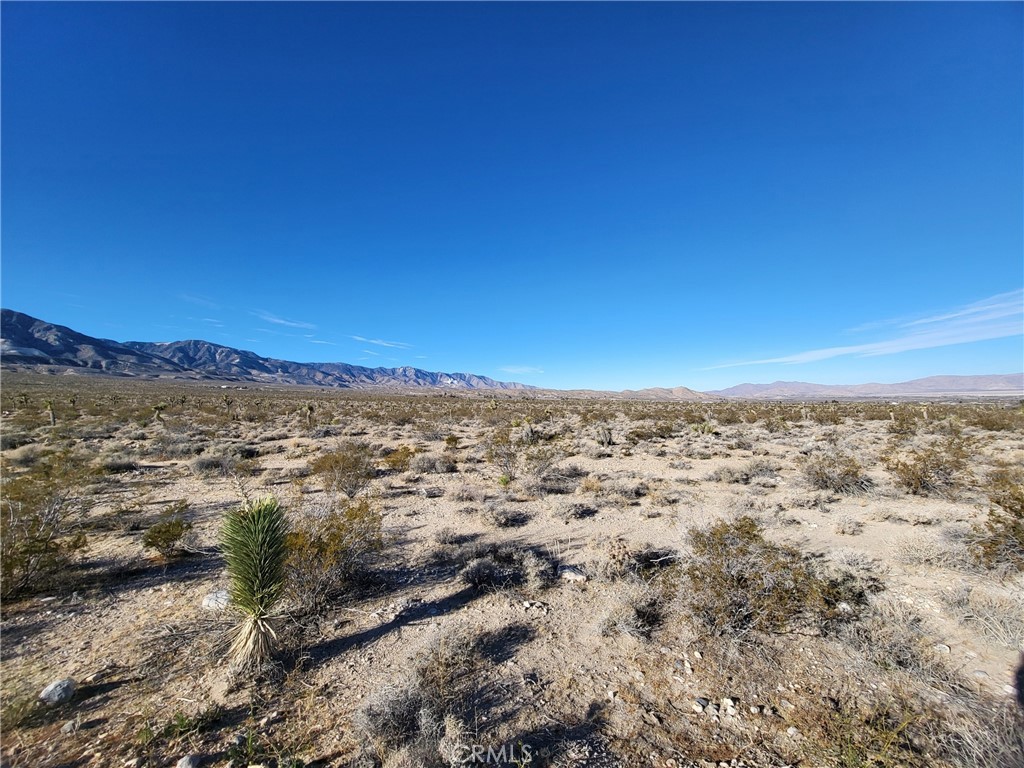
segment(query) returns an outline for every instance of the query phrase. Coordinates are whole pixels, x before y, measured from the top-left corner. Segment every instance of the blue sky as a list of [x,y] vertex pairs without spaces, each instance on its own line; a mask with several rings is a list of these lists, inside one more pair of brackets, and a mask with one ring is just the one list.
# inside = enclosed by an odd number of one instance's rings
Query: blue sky
[[204,339],[284,359],[466,371],[548,387],[616,389],[681,385],[703,390],[778,379],[844,383],[1021,371],[1024,353],[1024,5],[1017,3],[583,3],[543,4],[9,3],[2,4],[2,305],[94,335],[121,340]]

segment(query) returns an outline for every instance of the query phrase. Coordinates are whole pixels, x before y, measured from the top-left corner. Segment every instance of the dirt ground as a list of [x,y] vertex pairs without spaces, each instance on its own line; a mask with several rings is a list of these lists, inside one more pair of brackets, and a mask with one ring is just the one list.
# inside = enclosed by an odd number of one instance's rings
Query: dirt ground
[[[53,457],[88,468],[69,490],[67,535],[84,534],[86,544],[49,576],[5,597],[2,620],[3,759],[6,766],[173,766],[192,755],[196,765],[339,765],[775,766],[1024,766],[1015,676],[1024,649],[1024,580],[1004,551],[986,562],[979,554],[991,510],[1019,485],[1024,458],[1024,412],[1018,404],[662,402],[547,399],[480,393],[412,395],[4,376],[4,484],[43,466]],[[330,506],[349,509],[361,499],[380,521],[381,543],[316,611],[287,596],[279,607],[278,646],[272,663],[250,674],[233,673],[225,658],[226,635],[237,619],[234,609],[206,609],[203,598],[229,586],[218,538],[225,512],[266,493],[280,499],[293,523]],[[787,618],[770,626],[740,612],[730,593],[724,618],[709,614],[723,592],[756,582],[760,598],[804,568],[815,580]],[[312,468],[318,458],[362,444],[372,456],[373,477],[349,499]],[[143,545],[146,531],[175,516],[192,526],[168,554]],[[736,527],[753,520],[757,553],[730,570]],[[48,682],[75,679],[74,698],[54,707],[36,701]],[[717,530],[725,550],[702,554],[693,533]],[[842,599],[819,595],[826,578],[842,586]],[[393,713],[395,701],[411,701],[408,718]],[[394,451],[409,447],[408,468]]]

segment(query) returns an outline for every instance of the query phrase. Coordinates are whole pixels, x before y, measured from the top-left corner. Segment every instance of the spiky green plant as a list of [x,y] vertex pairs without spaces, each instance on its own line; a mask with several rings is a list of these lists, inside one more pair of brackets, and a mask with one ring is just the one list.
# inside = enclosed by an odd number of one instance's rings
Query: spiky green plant
[[221,534],[222,547],[228,570],[231,602],[242,614],[242,620],[236,628],[229,653],[233,666],[239,669],[253,668],[268,659],[277,637],[273,624],[272,610],[282,594],[285,582],[285,568],[288,526],[283,509],[273,495],[247,502],[226,515]]

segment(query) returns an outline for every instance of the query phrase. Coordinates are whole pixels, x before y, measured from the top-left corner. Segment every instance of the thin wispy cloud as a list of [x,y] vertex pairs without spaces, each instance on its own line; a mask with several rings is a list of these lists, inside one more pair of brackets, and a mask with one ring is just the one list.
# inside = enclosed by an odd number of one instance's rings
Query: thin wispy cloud
[[219,320],[212,318],[201,318],[201,321],[208,324],[213,325],[217,327],[223,327],[223,322]]
[[842,356],[870,357],[1024,335],[1024,288],[997,295],[940,314],[897,323],[897,336],[884,340],[861,344],[829,347],[810,350],[774,358],[746,361],[713,366],[703,369],[708,370],[751,365],[810,363]]
[[311,323],[283,318],[274,315],[264,310],[256,310],[249,313],[258,317],[267,322],[294,328],[315,329],[317,326]]
[[501,367],[499,370],[503,372],[522,375],[525,374],[541,374],[545,372],[540,368],[532,366],[514,365]]
[[360,350],[365,354],[375,356],[380,356],[380,353],[370,350]]
[[324,345],[332,345],[332,346],[336,345],[335,342],[332,342],[324,340],[312,339],[308,339],[309,344],[310,343]]
[[406,349],[412,347],[413,345],[404,342],[390,341],[379,339],[372,339],[355,335],[350,336],[351,339],[358,341],[385,347]]
[[178,298],[183,301],[210,309],[220,309],[220,305],[205,296],[186,293],[178,294]]

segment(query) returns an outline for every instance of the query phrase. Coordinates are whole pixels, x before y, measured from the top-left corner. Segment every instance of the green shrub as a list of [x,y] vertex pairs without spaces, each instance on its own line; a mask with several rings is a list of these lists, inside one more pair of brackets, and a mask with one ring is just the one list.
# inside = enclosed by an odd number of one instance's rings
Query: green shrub
[[83,510],[81,501],[75,494],[75,488],[86,476],[82,465],[67,453],[49,456],[29,471],[13,477],[5,476],[2,486],[2,503],[0,515],[0,595],[6,599],[52,587],[79,551],[85,547],[86,539],[80,528]]
[[391,471],[399,473],[407,471],[410,466],[410,462],[412,458],[416,453],[415,449],[405,445],[401,445],[396,449],[387,454],[383,460],[387,468]]
[[525,444],[512,436],[511,428],[505,427],[496,430],[490,435],[486,443],[487,453],[487,460],[493,464],[500,470],[502,478],[507,478],[508,483],[515,481],[525,448]]
[[690,529],[689,538],[693,553],[684,570],[691,589],[682,591],[685,610],[698,626],[714,635],[727,635],[738,640],[751,632],[782,633],[802,625],[823,633],[855,617],[866,596],[863,589],[850,574],[822,576],[814,572],[808,560],[795,549],[778,545],[765,539],[757,522],[748,515],[731,522],[721,521],[706,529]]
[[974,442],[962,436],[951,436],[934,442],[923,448],[912,449],[899,452],[893,447],[883,459],[886,467],[893,474],[900,485],[913,495],[951,495],[971,476],[968,467]]
[[312,613],[320,612],[328,606],[331,600],[344,593],[383,547],[382,517],[365,498],[345,505],[324,505],[319,508],[307,509],[294,518],[287,539],[287,592],[293,603]]
[[162,520],[149,527],[143,535],[142,542],[145,547],[157,550],[160,555],[166,558],[170,558],[183,554],[182,539],[193,529],[193,524],[185,520],[181,513],[189,506],[185,503],[176,505],[164,513]]
[[322,455],[313,461],[310,466],[311,472],[322,477],[326,490],[337,493],[343,493],[351,499],[368,486],[376,474],[375,462],[372,450],[366,443],[355,442],[341,445],[334,451]]
[[269,496],[244,504],[226,515],[221,534],[222,546],[229,578],[231,604],[242,612],[242,620],[237,626],[229,653],[234,668],[242,670],[254,667],[269,659],[275,639],[272,611],[284,591],[288,526],[283,509],[274,497]]
[[863,466],[851,455],[838,450],[832,450],[813,454],[804,461],[802,466],[805,476],[814,488],[820,490],[829,490],[842,493],[856,493],[866,491],[871,485],[871,480],[865,476]]

